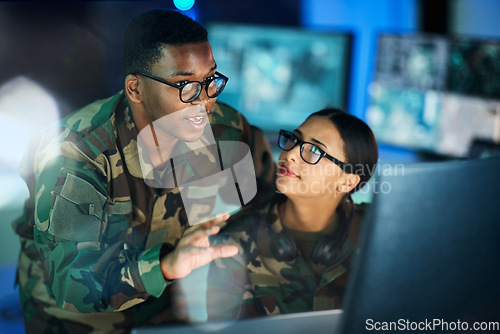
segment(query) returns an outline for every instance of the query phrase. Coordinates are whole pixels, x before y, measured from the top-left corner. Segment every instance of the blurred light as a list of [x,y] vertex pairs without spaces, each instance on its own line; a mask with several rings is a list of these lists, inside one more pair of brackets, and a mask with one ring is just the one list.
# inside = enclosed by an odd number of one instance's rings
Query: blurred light
[[28,195],[27,189],[18,172],[22,158],[37,134],[45,127],[59,118],[59,110],[56,100],[40,85],[24,77],[17,77],[0,86],[0,143],[0,185],[0,208],[20,205]]
[[0,142],[7,144],[0,147],[0,160],[13,170],[17,169],[23,155],[30,142],[30,131],[26,126],[13,118],[0,113]]
[[2,185],[0,188],[0,211],[4,209],[17,209],[21,208],[24,202],[29,196],[29,192],[26,184],[24,180],[18,174],[13,172],[8,173],[2,172],[4,173],[0,173],[0,184]]
[[198,17],[198,12],[196,6],[194,6],[187,10],[181,13],[187,16],[193,20],[197,22],[199,22]]
[[21,158],[27,148],[30,141],[34,135],[47,125],[56,121],[59,116],[59,111],[57,103],[53,97],[44,89],[38,84],[24,77],[18,77],[10,81],[0,87],[0,142],[9,144],[0,147],[0,161],[4,162],[7,166],[17,168]]
[[192,8],[195,2],[195,0],[173,0],[175,7],[182,11],[186,11]]

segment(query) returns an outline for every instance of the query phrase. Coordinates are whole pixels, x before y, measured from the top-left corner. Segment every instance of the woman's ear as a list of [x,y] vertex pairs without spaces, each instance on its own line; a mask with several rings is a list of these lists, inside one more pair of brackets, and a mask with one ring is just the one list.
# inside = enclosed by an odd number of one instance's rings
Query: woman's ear
[[348,193],[358,185],[360,181],[360,176],[356,174],[350,174],[346,173],[343,181],[340,185],[340,189],[339,190],[344,193]]
[[130,74],[126,76],[125,81],[125,93],[131,102],[137,103],[141,103],[142,101],[142,97],[141,88],[139,84],[139,80],[137,76],[133,74]]

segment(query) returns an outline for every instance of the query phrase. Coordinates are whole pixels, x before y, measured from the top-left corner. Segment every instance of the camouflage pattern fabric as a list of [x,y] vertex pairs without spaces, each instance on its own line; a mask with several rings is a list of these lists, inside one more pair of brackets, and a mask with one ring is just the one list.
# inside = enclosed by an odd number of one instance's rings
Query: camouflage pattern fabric
[[[284,197],[278,194],[273,202],[253,207],[246,207],[236,215],[229,219],[226,226],[217,236],[219,242],[236,244],[239,248],[239,253],[235,257],[215,260],[210,265],[208,280],[207,303],[208,317],[210,321],[220,321],[235,318],[244,318],[280,314],[323,310],[341,308],[344,292],[355,255],[357,253],[356,246],[361,227],[361,220],[364,210],[365,204],[353,206],[353,219],[346,238],[336,258],[329,265],[322,265],[320,278],[315,275],[310,262],[298,250],[298,256],[290,261],[278,261],[265,248],[272,239],[262,240],[263,234],[259,232],[266,224],[276,232],[282,231],[283,227],[278,214],[278,197]],[[351,205],[344,202],[345,213],[349,214]]]
[[[21,241],[17,280],[21,302],[24,309],[26,332],[31,333],[128,333],[132,327],[187,320],[175,308],[175,282],[166,282],[160,270],[160,253],[163,243],[169,243],[175,246],[185,230],[189,226],[178,189],[155,189],[146,185],[142,176],[138,157],[137,140],[138,133],[122,91],[111,98],[95,102],[66,117],[40,141],[31,170],[23,175],[31,192],[22,216],[12,223]],[[216,140],[239,141],[247,143],[252,151],[259,190],[274,184],[275,169],[268,143],[258,129],[250,126],[242,115],[226,105],[217,103],[208,117]]]

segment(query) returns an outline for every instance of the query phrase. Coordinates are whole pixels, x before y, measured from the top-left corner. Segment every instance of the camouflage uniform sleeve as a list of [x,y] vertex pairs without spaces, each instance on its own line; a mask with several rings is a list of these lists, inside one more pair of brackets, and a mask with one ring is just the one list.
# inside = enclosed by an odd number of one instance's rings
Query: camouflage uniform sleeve
[[[133,247],[119,237],[108,238],[107,192],[106,187],[108,182],[104,167],[84,155],[71,143],[64,141],[61,145],[57,139],[37,154],[35,171],[37,176],[35,199],[35,216],[34,239],[36,247],[44,263],[46,274],[46,284],[59,306],[66,310],[81,312],[121,311],[143,301],[151,295],[160,296],[167,284],[161,273],[159,259],[160,245],[146,251]],[[114,223],[122,229],[113,231],[112,235],[121,236],[131,225],[126,215],[113,215]]]

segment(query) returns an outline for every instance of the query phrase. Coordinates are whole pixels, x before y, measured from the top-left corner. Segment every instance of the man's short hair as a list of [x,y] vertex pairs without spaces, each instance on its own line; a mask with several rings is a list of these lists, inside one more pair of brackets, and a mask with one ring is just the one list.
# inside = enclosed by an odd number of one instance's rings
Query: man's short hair
[[167,45],[180,45],[194,43],[204,42],[208,41],[207,35],[207,31],[202,25],[185,15],[173,10],[163,9],[153,9],[140,14],[129,22],[125,29],[123,41],[124,73],[126,75],[139,71],[147,72],[151,71],[152,66],[162,58],[162,49]]

